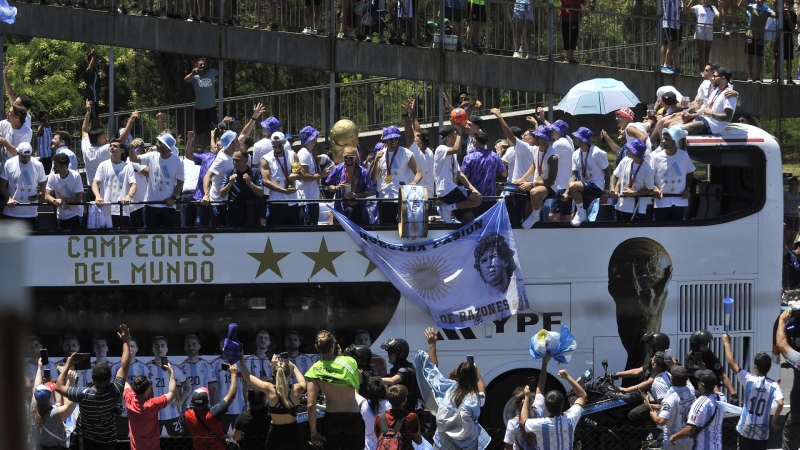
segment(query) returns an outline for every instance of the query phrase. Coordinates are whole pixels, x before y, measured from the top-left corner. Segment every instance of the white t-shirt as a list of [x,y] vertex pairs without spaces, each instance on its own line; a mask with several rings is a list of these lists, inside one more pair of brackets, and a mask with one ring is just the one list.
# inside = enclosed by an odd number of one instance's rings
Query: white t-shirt
[[458,154],[447,154],[450,147],[443,145],[437,147],[434,156],[434,168],[436,184],[436,195],[440,197],[444,196],[457,187],[457,183],[454,180],[460,170],[456,155]]
[[[299,179],[296,184],[298,189],[299,198],[312,199],[318,199],[320,196],[319,180],[300,181]],[[311,175],[317,174],[317,164],[314,156],[307,148],[303,147],[298,150],[297,154],[300,164],[308,167],[308,174]]]
[[601,189],[605,189],[605,170],[609,165],[607,154],[592,144],[587,152],[584,152],[580,149],[574,151],[572,155],[572,165],[571,170],[578,173],[578,179],[583,181],[588,184],[593,184]]
[[[295,152],[292,150],[284,150],[284,154],[280,158],[280,164],[273,151],[262,157],[263,160],[267,161],[270,173],[269,180],[279,186],[284,187],[286,182],[287,175],[291,173],[291,165],[295,158]],[[294,200],[298,199],[298,193],[286,194],[276,191],[270,191],[270,200]],[[292,205],[296,205],[296,202],[286,203],[284,204]],[[286,171],[284,174],[284,167]]]
[[142,204],[135,204],[138,202],[143,202],[147,196],[149,186],[148,177],[141,173],[145,166],[141,164],[129,162],[134,171],[134,178],[137,185],[137,192],[132,198],[132,203],[129,207],[131,212],[138,210],[146,206]]
[[[708,104],[712,111],[712,113],[724,113],[726,109],[732,109],[734,113],[737,105],[737,97],[724,97],[724,90],[726,89],[721,90],[717,88],[710,96],[708,100]],[[720,120],[709,115],[703,117],[707,122],[712,134],[719,135],[727,126],[729,122]]]
[[654,376],[654,381],[650,389],[653,397],[657,400],[661,400],[665,398],[671,386],[671,376],[669,371],[665,371]]
[[[57,149],[55,153],[56,155],[62,153],[66,154],[69,158],[70,163],[69,164],[69,169],[77,171],[78,169],[78,161],[75,153],[71,151],[68,147],[62,147]],[[92,181],[87,179],[87,183]]]
[[195,190],[199,181],[200,166],[196,164],[193,160],[186,159],[185,157],[181,157],[183,163],[184,169],[184,174],[185,178],[183,188],[183,192],[190,192],[194,193]]
[[507,148],[501,157],[501,159],[507,166],[507,176],[506,180],[509,184],[514,180],[513,178],[515,169],[515,165],[516,155],[515,147],[511,146],[512,147]]
[[373,412],[373,411],[368,400],[356,393],[356,400],[360,405],[360,411],[364,423],[369,425],[365,427],[365,450],[375,450],[377,447],[377,437],[374,432],[374,427],[373,425],[378,414],[381,414],[391,409],[391,405],[387,399],[380,400],[378,404],[377,414]]
[[[3,137],[16,147],[23,142],[31,143],[33,135],[29,123],[24,124],[20,129],[14,129],[8,120],[2,120],[0,123],[0,135]],[[3,147],[2,148],[2,162],[4,163],[14,156]]]
[[[687,438],[677,441],[675,445],[669,444],[669,437],[677,432],[684,427],[687,420],[690,408],[695,399],[694,393],[688,387],[674,387],[670,393],[662,400],[660,410],[658,416],[667,420],[665,424],[659,427],[664,431],[664,441],[662,447],[666,449],[671,448],[690,450],[692,446],[693,442],[691,438]],[[687,384],[691,387],[691,382]]]
[[535,433],[537,442],[550,442],[549,450],[572,450],[570,444],[573,439],[574,430],[583,412],[583,408],[575,403],[566,413],[559,417],[528,419],[525,423],[525,430],[529,432]]
[[784,399],[780,386],[774,381],[763,376],[757,376],[742,369],[736,374],[743,388],[743,403],[745,410],[740,417],[737,427],[737,432],[744,437],[753,440],[768,440],[770,431],[770,411],[773,400],[778,401]]
[[[629,187],[635,191],[638,191],[646,188],[651,190],[654,186],[654,171],[647,161],[644,161],[640,164],[635,164],[631,157],[625,157],[617,165],[613,174],[618,178],[620,186],[617,193],[621,193],[625,187]],[[638,202],[638,213],[645,213],[647,202],[643,201],[649,199],[649,197],[620,197],[617,202],[616,207],[617,210],[628,213],[634,213],[635,206]],[[633,177],[633,183],[630,182]]]
[[209,193],[209,200],[213,202],[224,200],[220,193],[225,176],[226,173],[233,168],[233,164],[232,157],[223,151],[220,150],[209,168],[208,172],[211,173],[211,187]]
[[[502,160],[513,166],[513,174],[510,179],[512,181],[521,180],[524,174],[530,169],[534,162],[533,155],[533,148],[521,139],[516,139],[516,143],[513,147],[513,152],[511,152],[512,148],[509,148],[507,152],[503,156]],[[522,181],[530,182],[534,180],[534,176],[530,176]]]
[[[140,156],[141,164],[149,166],[148,187],[147,194],[145,200],[149,202],[165,201],[174,195],[174,189],[178,181],[184,181],[183,163],[180,158],[171,154],[168,158],[162,158],[159,152],[153,151]],[[147,206],[156,207],[166,207],[166,204],[154,203]]]
[[712,84],[710,80],[704,80],[698,88],[695,100],[701,100],[703,104],[707,104],[708,100],[715,89]]
[[[381,198],[398,198],[400,182],[409,183],[413,181],[415,177],[415,173],[409,168],[409,163],[413,157],[412,152],[406,148],[397,146],[399,147],[393,152],[385,151],[378,164],[379,164],[379,178]],[[391,162],[391,182],[386,184],[387,167]]]
[[17,155],[8,160],[5,165],[2,173],[0,173],[0,178],[8,181],[8,193],[9,197],[14,199],[20,204],[15,206],[6,206],[2,214],[12,217],[23,218],[33,218],[37,217],[39,207],[35,204],[32,206],[21,206],[25,204],[39,203],[36,199],[32,200],[28,197],[36,196],[39,183],[47,181],[43,166],[38,160],[31,158],[27,164],[21,164]]
[[[58,174],[53,172],[48,176],[47,181],[46,189],[52,191],[55,198],[59,199],[63,199],[74,196],[78,192],[83,192],[83,184],[79,173],[73,170],[69,170],[67,175],[64,179]],[[63,208],[56,208],[57,218],[60,220],[66,220],[76,216],[83,216],[83,205],[65,205],[67,209]]]
[[82,140],[82,149],[83,159],[85,166],[86,176],[87,182],[94,179],[97,168],[101,162],[110,159],[109,144],[105,144],[101,146],[92,146],[88,137]]
[[697,17],[697,22],[698,26],[704,25],[706,26],[713,25],[715,17],[715,7],[711,6],[706,7],[701,4],[692,6],[692,10],[693,10]]
[[554,186],[553,186],[555,190],[567,189],[569,181],[571,177],[571,163],[572,155],[575,149],[571,140],[567,137],[562,137],[555,141],[552,146],[559,159],[558,166],[558,172]]
[[[94,181],[98,181],[98,190],[104,202],[111,204],[111,214],[117,217],[120,213],[120,207],[119,203],[130,191],[131,184],[137,184],[136,181],[134,167],[125,161],[115,164],[110,160],[102,162],[98,167]],[[122,216],[129,216],[130,210],[130,206],[124,206]],[[145,188],[137,185],[137,194],[140,187]]]
[[[659,148],[657,151],[653,152],[650,159],[650,163],[655,173],[655,177],[654,184],[665,194],[681,194],[686,188],[686,174],[695,172],[696,168],[691,159],[686,151],[678,149],[675,155],[669,156],[664,149]],[[655,208],[663,208],[674,206],[684,207],[688,206],[688,199],[677,196],[666,196],[662,199],[655,199]]]
[[434,156],[433,152],[430,148],[426,148],[424,152],[420,151],[415,141],[409,149],[413,155],[419,171],[422,173],[423,177],[420,184],[427,187],[428,193],[429,196],[433,196],[435,192]]

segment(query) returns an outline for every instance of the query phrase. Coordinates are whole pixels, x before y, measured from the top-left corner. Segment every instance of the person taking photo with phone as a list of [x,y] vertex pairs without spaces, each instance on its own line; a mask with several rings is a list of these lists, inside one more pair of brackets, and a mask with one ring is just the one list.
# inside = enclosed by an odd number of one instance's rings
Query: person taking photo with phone
[[121,365],[112,383],[110,366],[106,363],[96,364],[92,370],[93,387],[81,389],[66,386],[67,374],[72,368],[76,354],[72,354],[67,358],[64,369],[59,376],[54,390],[71,401],[78,403],[81,407],[81,413],[77,423],[77,429],[80,448],[84,450],[113,450],[116,443],[116,431],[115,416],[117,408],[128,374],[131,358],[129,346],[131,335],[127,325],[121,323],[118,334],[123,344]]

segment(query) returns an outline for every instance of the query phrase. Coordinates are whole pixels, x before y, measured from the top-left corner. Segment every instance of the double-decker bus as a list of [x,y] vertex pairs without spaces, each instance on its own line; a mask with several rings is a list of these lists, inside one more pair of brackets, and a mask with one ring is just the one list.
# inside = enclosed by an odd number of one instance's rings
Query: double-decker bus
[[[688,151],[697,168],[695,193],[688,211],[692,219],[680,222],[592,222],[575,229],[567,224],[542,223],[529,230],[513,230],[530,308],[504,319],[460,329],[439,329],[439,364],[448,370],[472,354],[487,384],[487,402],[481,418],[488,427],[505,427],[503,413],[512,390],[539,371],[529,352],[530,338],[542,328],[556,332],[566,324],[578,343],[568,368],[575,376],[590,368],[598,372],[604,358],[615,372],[633,364],[620,336],[659,330],[670,336],[673,355],[682,360],[688,351],[688,335],[703,328],[715,333],[712,348],[722,357],[723,297],[735,298],[730,330],[736,358],[748,368],[755,352],[771,350],[781,270],[782,176],[780,149],[771,135],[757,128],[732,123],[721,136],[697,136],[688,138]],[[385,355],[379,344],[392,336],[407,339],[412,350],[428,348],[422,330],[436,324],[431,316],[401,294],[338,225],[300,228],[260,229],[85,230],[70,233],[40,232],[31,237],[27,271],[35,302],[34,332],[55,356],[62,336],[75,333],[88,348],[94,334],[112,334],[119,323],[127,323],[139,341],[139,360],[151,359],[150,342],[158,334],[170,338],[172,359],[179,359],[185,334],[199,335],[203,354],[216,354],[220,337],[230,322],[236,322],[247,353],[253,353],[256,332],[269,330],[274,351],[282,351],[285,336],[292,329],[302,337],[302,353],[313,353],[314,334],[321,329],[333,330],[344,347],[353,341],[357,330],[369,331],[373,353]],[[401,241],[395,228],[376,226],[367,230],[386,240]],[[453,232],[454,226],[431,226],[429,238]],[[549,368],[549,386],[562,387],[554,362]],[[663,305],[663,314],[650,314]]]

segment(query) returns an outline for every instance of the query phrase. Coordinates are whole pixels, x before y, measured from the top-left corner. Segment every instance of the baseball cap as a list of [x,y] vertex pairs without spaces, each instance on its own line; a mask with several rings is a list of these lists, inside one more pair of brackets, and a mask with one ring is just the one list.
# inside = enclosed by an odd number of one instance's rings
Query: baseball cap
[[664,103],[665,104],[669,106],[675,106],[678,102],[677,97],[675,93],[671,91],[667,91],[662,95],[661,99]]
[[616,111],[616,114],[630,121],[634,121],[634,115],[633,111],[629,108],[627,106]]
[[40,385],[35,388],[34,395],[35,399],[37,403],[50,403],[53,391],[54,391],[54,386],[52,382]]
[[17,147],[17,151],[20,155],[24,155],[28,156],[32,155],[33,151],[31,144],[27,142],[21,142]]
[[454,132],[456,130],[450,125],[445,125],[439,129],[439,135],[441,138],[445,138]]
[[277,131],[273,133],[272,132],[271,139],[272,143],[282,142],[286,141],[286,137],[285,137],[284,133]]
[[191,401],[192,405],[196,408],[207,408],[209,404],[209,393],[207,388],[203,387],[193,390]]
[[718,379],[716,375],[712,371],[707,369],[697,370],[694,375],[698,382],[702,383],[711,389],[718,384]]
[[476,115],[473,115],[469,117],[469,121],[478,126],[478,128],[481,128],[483,124],[484,120],[480,116]]

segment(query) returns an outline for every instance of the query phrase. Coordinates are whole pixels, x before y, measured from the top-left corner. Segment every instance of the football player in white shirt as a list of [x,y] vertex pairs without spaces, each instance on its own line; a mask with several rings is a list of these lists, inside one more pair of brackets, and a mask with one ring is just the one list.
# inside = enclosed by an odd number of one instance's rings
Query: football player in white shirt
[[652,194],[654,186],[654,171],[645,158],[646,145],[644,141],[638,139],[625,144],[626,157],[617,162],[610,184],[612,187],[608,197],[620,199],[615,206],[615,221],[633,221],[643,217],[646,207],[645,202],[639,200],[643,197],[648,197]]
[[[179,367],[171,366],[174,376],[179,386],[172,402],[166,407],[158,412],[159,430],[165,429],[166,435],[175,437],[182,436],[184,432],[183,423],[183,405],[191,393],[189,381]],[[171,375],[161,364],[162,358],[166,358],[169,350],[167,339],[163,336],[157,336],[153,338],[152,351],[155,358],[147,364],[148,372],[148,379],[152,382],[153,398],[170,393],[169,384]]]
[[548,414],[547,418],[530,418],[530,399],[531,393],[528,386],[524,387],[526,396],[520,411],[519,420],[527,432],[535,433],[537,442],[542,443],[541,450],[572,450],[572,443],[576,426],[583,412],[583,407],[586,403],[587,395],[583,388],[569,375],[567,371],[562,369],[558,374],[560,378],[566,379],[577,396],[573,405],[563,414],[564,395],[560,392],[555,390],[549,391],[545,397],[545,406]]
[[607,154],[595,146],[591,144],[593,133],[587,127],[581,127],[572,134],[578,144],[578,148],[572,155],[572,177],[568,189],[576,205],[577,211],[571,222],[572,226],[578,226],[587,219],[586,209],[591,201],[601,197],[609,189],[610,171]]
[[686,131],[681,127],[676,125],[663,130],[662,135],[661,147],[650,155],[650,163],[654,171],[654,186],[655,205],[654,216],[656,221],[669,220],[683,220],[685,209],[688,204],[693,178],[693,173],[696,168],[687,152],[681,149],[681,143],[685,143]]
[[45,193],[45,201],[56,208],[57,225],[59,229],[69,229],[82,228],[82,221],[84,209],[82,202],[84,190],[80,175],[75,171],[69,168],[70,162],[69,157],[62,153],[54,156],[52,171],[48,178]]
[[[187,358],[179,367],[186,377],[190,385],[189,389],[193,392],[200,387],[204,387],[208,389],[210,398],[216,398],[217,380],[217,374],[209,363],[199,357],[199,352],[201,348],[199,338],[194,334],[190,334],[185,337],[184,342]],[[183,405],[188,409],[190,399],[188,395]]]
[[[739,435],[739,448],[756,448],[765,445],[769,437],[770,425],[775,431],[780,429],[778,420],[784,404],[783,394],[778,383],[766,377],[772,365],[771,356],[761,351],[754,356],[753,373],[749,373],[738,365],[734,359],[731,344],[730,337],[727,333],[722,336],[725,352],[725,356],[729,369],[736,373],[744,391],[743,402],[743,410],[737,425],[737,431]],[[770,412],[773,400],[778,404],[770,422]]]
[[256,353],[246,358],[247,369],[254,375],[263,381],[274,381],[271,363],[271,333],[266,330],[260,330],[256,337]]

